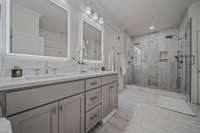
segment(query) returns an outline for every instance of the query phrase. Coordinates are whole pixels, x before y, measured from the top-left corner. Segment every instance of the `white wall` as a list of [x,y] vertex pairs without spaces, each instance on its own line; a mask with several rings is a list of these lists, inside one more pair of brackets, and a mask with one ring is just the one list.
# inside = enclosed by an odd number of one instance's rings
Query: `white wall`
[[0,68],[1,70],[2,62],[2,41],[3,37],[2,30],[3,32],[2,18],[1,19],[2,13],[1,9],[2,7],[1,8],[2,0],[0,0]]
[[[84,7],[82,1],[80,0],[66,0],[69,4],[68,9],[69,7],[70,13],[70,28],[69,26],[70,33],[69,38],[70,44],[69,48],[70,53],[70,57],[74,57],[79,58],[80,56],[79,52],[77,52],[77,48],[80,47],[80,37],[81,17],[82,13],[83,13],[81,8]],[[2,58],[2,63],[1,76],[10,76],[10,70],[14,65],[18,65],[23,67],[25,76],[33,73],[33,69],[37,67],[42,68],[43,68],[45,63],[47,59],[22,56],[5,55],[5,44],[6,43],[2,44],[4,51],[1,53],[4,53],[3,60]],[[122,54],[124,53],[124,34],[123,30],[117,28],[115,28],[119,26],[110,23],[109,20],[105,19],[104,34],[104,53],[103,51],[104,57],[104,63],[98,64],[100,66],[104,65],[107,66],[108,64],[108,54],[112,47],[113,46],[115,46],[118,52]],[[74,63],[71,59],[67,60],[68,61],[58,60],[48,59],[49,61],[49,65],[53,66],[58,68],[58,71],[63,72],[63,71],[68,72],[76,71],[79,70],[79,66]],[[123,88],[123,77],[121,73],[120,76],[120,88]],[[119,62],[116,69],[120,72],[121,65]],[[87,64],[88,68],[95,65],[93,64]],[[120,36],[120,40],[117,40],[118,36]]]
[[115,29],[109,25],[105,25],[104,34],[104,64],[107,68],[108,66],[108,61],[109,51],[113,48],[111,47],[115,47],[116,50],[119,54],[117,62],[116,70],[119,72],[119,80],[120,84],[119,82],[120,87],[119,87],[120,89],[124,88],[124,76],[122,72],[122,66],[120,58],[124,53],[124,32],[117,29]]
[[190,6],[188,10],[188,17],[192,19],[192,54],[195,58],[196,61],[194,65],[192,65],[192,92],[191,90],[192,102],[195,103],[200,103],[200,91],[199,73],[198,71],[200,70],[199,65],[200,67],[200,60],[199,55],[200,51],[200,47],[197,40],[198,40],[197,37],[198,31],[200,31],[199,27],[200,19],[199,21],[200,13],[200,2],[197,2]]

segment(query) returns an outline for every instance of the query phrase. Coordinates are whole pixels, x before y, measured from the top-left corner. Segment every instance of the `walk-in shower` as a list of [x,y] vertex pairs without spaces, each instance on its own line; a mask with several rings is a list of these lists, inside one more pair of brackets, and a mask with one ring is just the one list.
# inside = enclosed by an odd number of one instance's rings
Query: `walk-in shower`
[[181,92],[180,88],[182,87],[183,75],[183,62],[184,64],[183,52],[179,44],[180,41],[184,40],[184,37],[179,37],[179,30],[180,29],[176,28],[174,29],[170,29],[165,31],[149,34],[135,38],[134,39],[133,61],[132,70],[133,68],[132,75],[132,80],[133,78],[132,84],[145,87],[151,88],[155,88],[164,90],[177,92]]
[[[182,50],[184,49],[181,49],[177,51],[177,55],[174,56],[174,57],[176,60],[176,66],[177,64],[176,73],[176,86],[179,90],[181,87],[181,83],[183,79],[182,75],[183,71],[182,68],[183,70],[183,52]],[[171,35],[167,35],[166,34],[165,39],[175,39],[179,42],[177,43],[182,43],[180,42],[186,39],[185,37],[182,37],[176,34],[169,34]]]

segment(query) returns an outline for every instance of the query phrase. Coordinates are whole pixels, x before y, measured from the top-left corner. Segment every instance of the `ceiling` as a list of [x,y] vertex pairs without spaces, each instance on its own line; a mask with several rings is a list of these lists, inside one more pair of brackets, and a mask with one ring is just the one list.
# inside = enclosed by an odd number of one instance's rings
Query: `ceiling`
[[96,0],[96,2],[106,10],[110,15],[112,19],[112,21],[117,21],[121,27],[122,28],[126,30],[130,35],[134,36],[141,35],[143,34],[153,32],[148,28],[151,26],[155,26],[155,30],[153,31],[158,31],[178,26],[183,18],[185,13],[186,13],[187,7],[194,2],[200,1],[200,0]]

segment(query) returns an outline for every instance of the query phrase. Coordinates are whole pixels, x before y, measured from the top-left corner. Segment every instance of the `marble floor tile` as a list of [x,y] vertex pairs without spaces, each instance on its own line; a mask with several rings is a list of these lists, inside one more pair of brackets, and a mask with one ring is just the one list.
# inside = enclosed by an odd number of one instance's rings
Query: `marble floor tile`
[[166,96],[170,97],[186,99],[185,95],[179,93],[164,91],[163,90],[146,88],[135,86],[127,86],[128,88],[119,94],[119,107],[117,113],[107,123],[103,125],[99,125],[90,132],[93,133],[200,133],[200,106],[195,105],[191,104],[190,106],[194,112],[199,115],[197,117],[193,117],[183,114],[163,109],[158,106],[158,96]]

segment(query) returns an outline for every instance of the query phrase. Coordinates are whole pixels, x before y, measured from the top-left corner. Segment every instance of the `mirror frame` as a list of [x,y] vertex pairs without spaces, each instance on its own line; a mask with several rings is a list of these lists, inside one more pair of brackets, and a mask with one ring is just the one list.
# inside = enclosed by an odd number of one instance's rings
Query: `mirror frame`
[[[88,17],[89,16],[83,15],[81,21],[81,30],[80,35],[81,33],[80,37],[81,47],[81,60],[87,63],[103,63],[104,61],[104,35],[103,37],[104,33],[104,27],[98,24],[97,23],[97,22]],[[83,23],[85,22],[95,28],[101,32],[101,60],[97,60],[83,59]]]
[[6,27],[4,31],[2,32],[6,33],[6,38],[4,42],[5,45],[3,49],[5,50],[4,54],[8,56],[22,57],[34,59],[45,60],[57,60],[66,61],[70,59],[70,27],[70,12],[68,3],[63,3],[59,2],[56,0],[47,0],[53,3],[62,8],[68,12],[68,25],[67,23],[68,29],[68,46],[67,45],[68,49],[67,57],[57,57],[41,55],[22,54],[18,53],[12,53],[10,50],[11,45],[10,34],[10,28],[11,23],[10,19],[11,15],[11,1],[13,0],[2,0],[3,2],[3,6],[5,6],[4,13],[5,16],[2,16],[5,21],[6,22],[2,25]]

